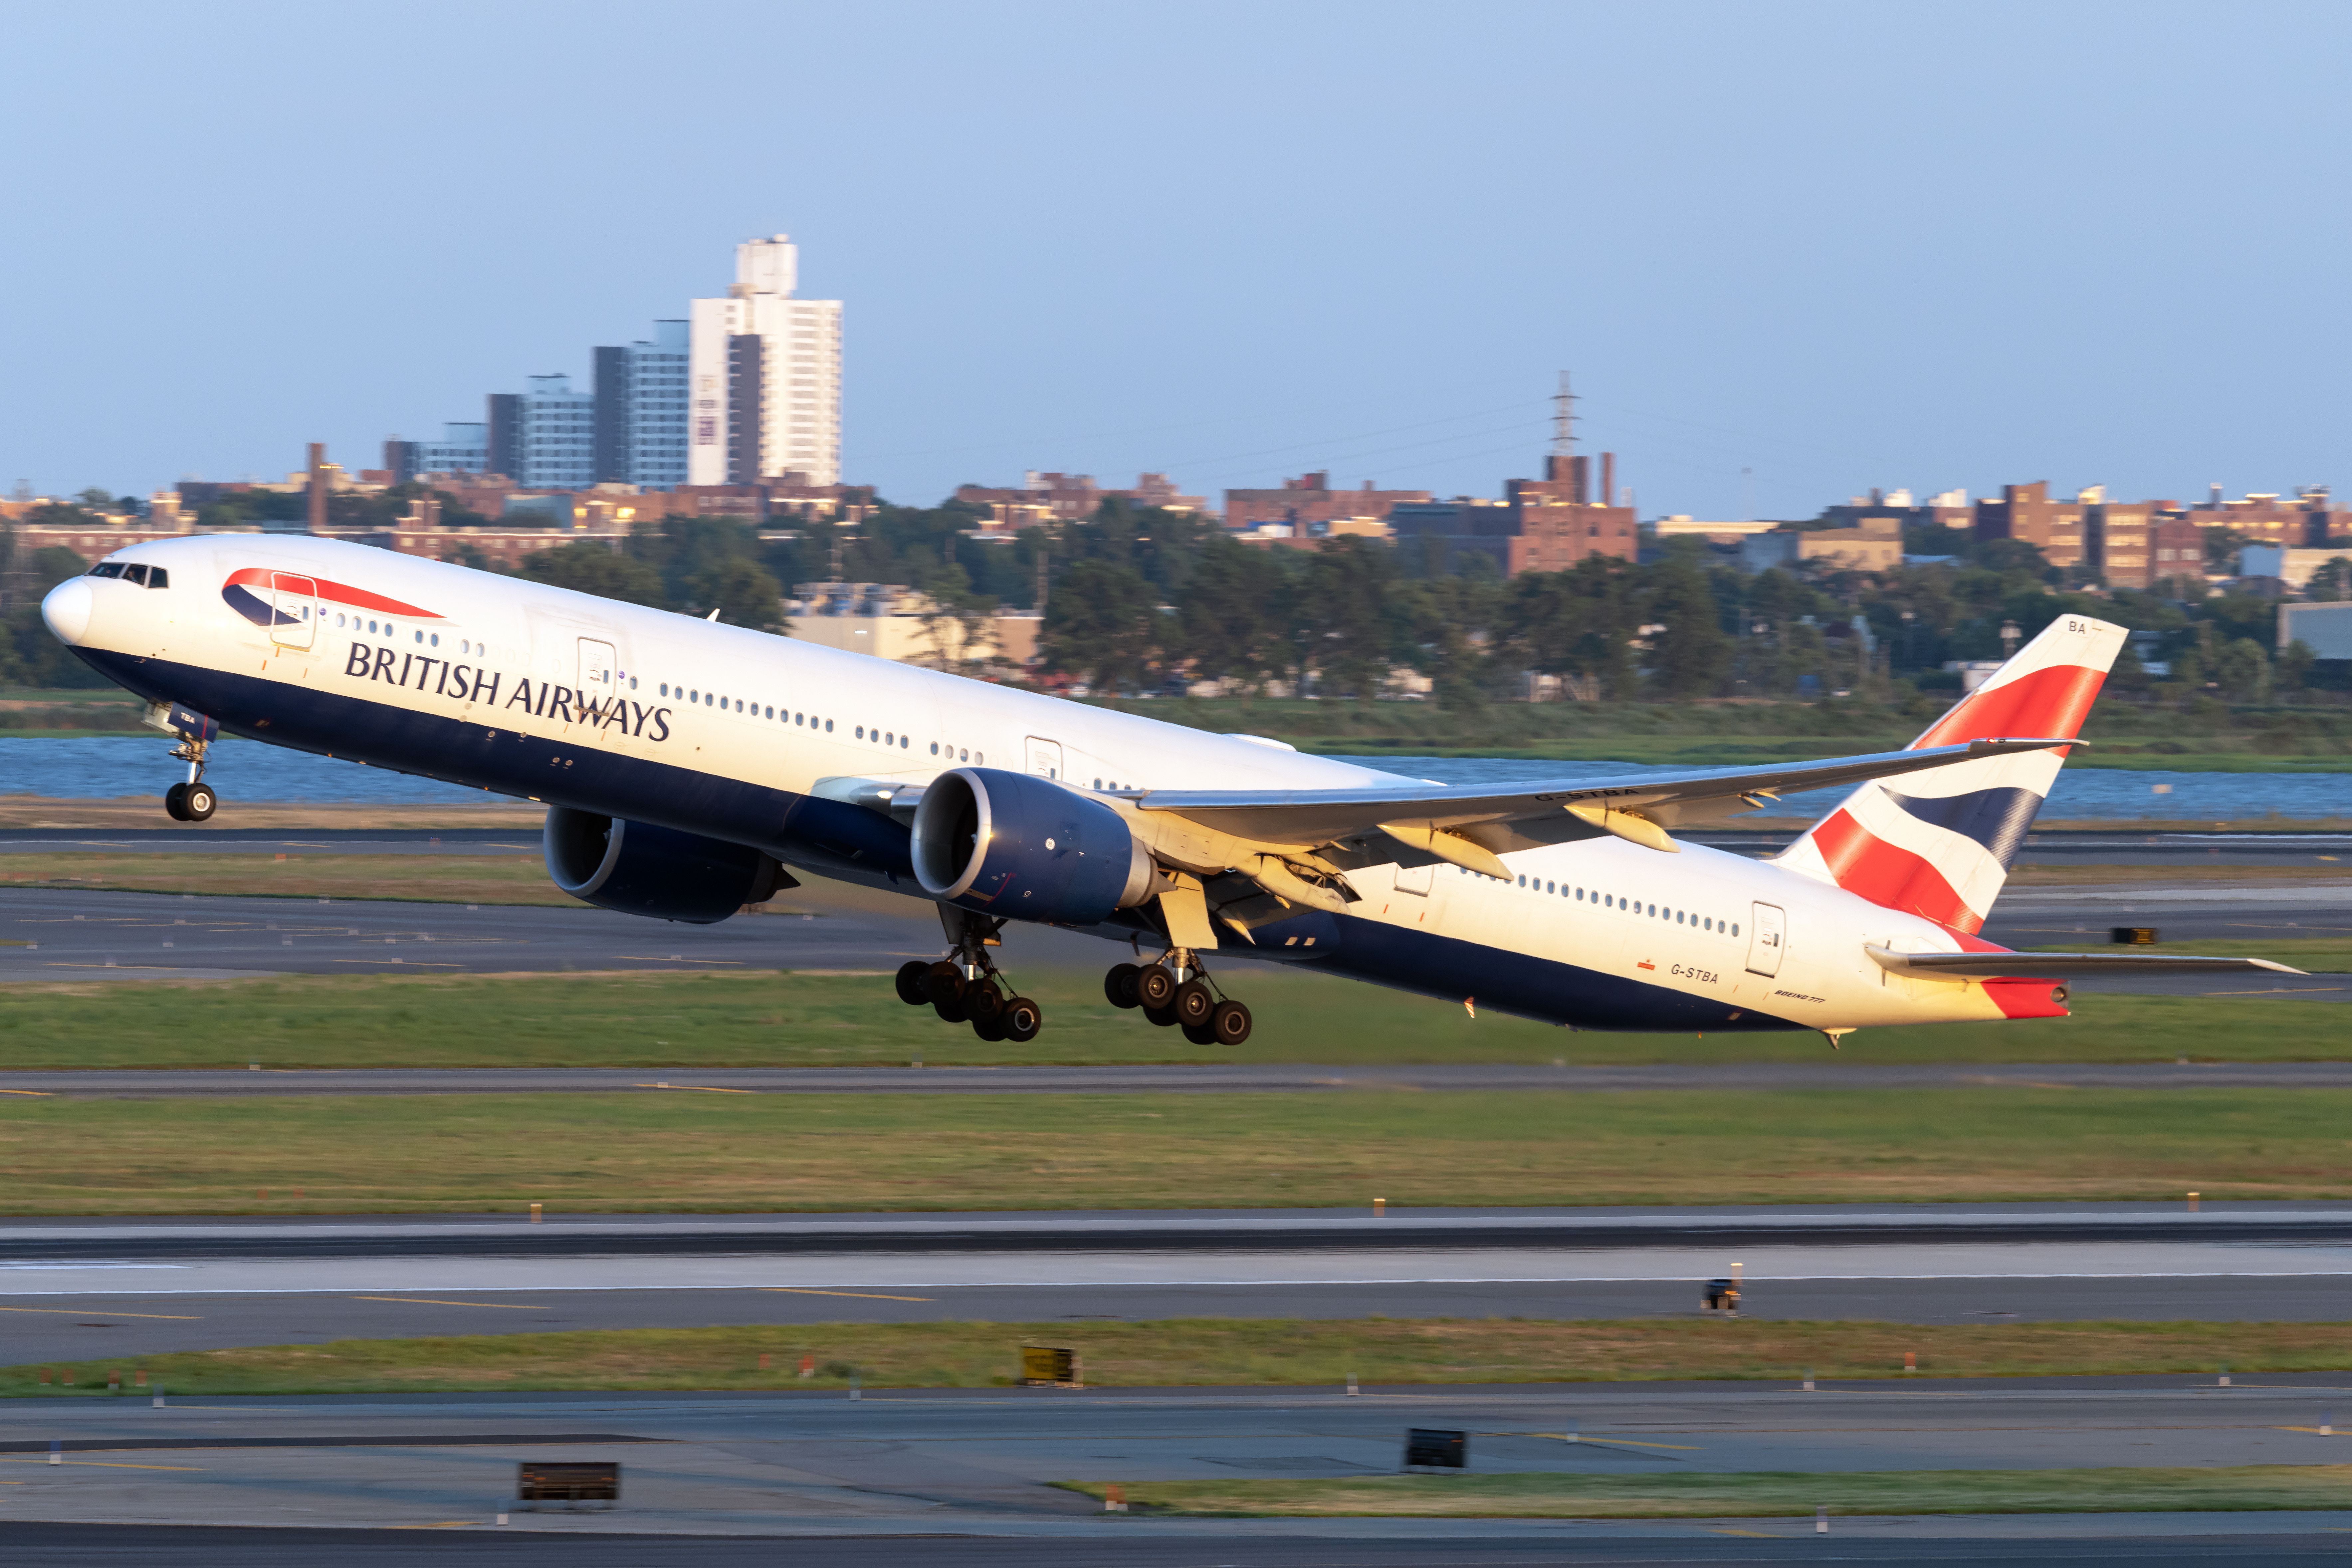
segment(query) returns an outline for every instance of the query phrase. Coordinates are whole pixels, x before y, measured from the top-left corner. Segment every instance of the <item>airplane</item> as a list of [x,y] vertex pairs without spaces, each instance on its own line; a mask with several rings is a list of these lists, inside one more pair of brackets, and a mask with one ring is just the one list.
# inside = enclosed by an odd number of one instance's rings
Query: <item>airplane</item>
[[[1978,934],[2126,634],[2114,624],[2062,615],[1904,750],[1782,764],[1611,773],[1605,763],[1536,784],[1445,784],[1308,754],[1265,736],[1221,734],[463,567],[310,536],[219,533],[134,543],[51,589],[41,605],[47,626],[91,668],[140,697],[188,772],[163,797],[173,818],[206,821],[219,804],[205,775],[210,744],[226,734],[544,803],[543,858],[557,887],[590,905],[646,918],[712,923],[815,874],[934,903],[947,935],[943,957],[903,966],[897,994],[990,1040],[1034,1038],[1045,1018],[996,966],[1007,930],[1057,925],[1130,946],[1104,979],[1108,999],[1201,1045],[1238,1046],[1252,1034],[1251,1012],[1211,975],[1220,954],[1271,960],[1573,1028],[1672,1032],[1816,1030],[1832,1046],[1864,1026],[2065,1016],[2066,979],[2118,973],[2294,971],[2270,961],[2116,952],[2013,953]],[[1676,839],[1675,830],[1764,808],[1782,795],[1843,785],[1853,792],[1782,852],[1759,859]]]

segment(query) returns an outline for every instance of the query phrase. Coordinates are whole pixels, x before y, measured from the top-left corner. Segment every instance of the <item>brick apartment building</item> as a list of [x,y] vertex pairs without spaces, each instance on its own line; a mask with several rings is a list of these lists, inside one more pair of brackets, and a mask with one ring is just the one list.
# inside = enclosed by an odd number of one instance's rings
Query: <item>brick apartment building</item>
[[1431,501],[1433,493],[1425,490],[1391,490],[1380,489],[1369,479],[1357,489],[1333,489],[1327,470],[1286,479],[1279,489],[1227,489],[1224,494],[1223,527],[1238,535],[1251,533],[1277,525],[1288,525],[1288,537],[1307,541],[1328,536],[1336,524],[1359,521],[1384,522],[1398,505]]
[[1092,476],[1033,470],[1020,489],[961,485],[953,494],[956,501],[991,509],[991,528],[1018,529],[1055,521],[1083,521],[1092,519],[1105,500],[1123,499],[1138,509],[1153,508],[1198,513],[1207,510],[1205,498],[1183,494],[1166,474],[1143,472],[1129,489],[1098,489]]
[[1485,554],[1501,575],[1515,576],[1524,572],[1565,570],[1593,555],[1637,560],[1640,542],[1634,509],[1604,504],[1598,499],[1613,489],[1613,453],[1601,458],[1601,483],[1593,486],[1591,459],[1581,457],[1548,456],[1543,479],[1507,480],[1501,502],[1464,497],[1449,501],[1422,500],[1401,503],[1391,509],[1387,520],[1399,550],[1412,558],[1415,568],[1433,572],[1452,570],[1465,553]]

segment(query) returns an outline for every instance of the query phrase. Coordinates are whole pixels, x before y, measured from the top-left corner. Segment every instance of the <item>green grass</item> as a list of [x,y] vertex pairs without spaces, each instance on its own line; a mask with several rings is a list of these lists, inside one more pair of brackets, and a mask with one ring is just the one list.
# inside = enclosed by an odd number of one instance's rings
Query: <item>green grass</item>
[[1325,1205],[1494,1205],[2071,1200],[2289,1199],[2352,1197],[2352,1090],[2084,1091],[2026,1087],[1906,1092],[1530,1092],[874,1096],[683,1092],[144,1100],[0,1099],[0,1174],[9,1211],[26,1215],[505,1211],[540,1200],[558,1211],[972,1210]]
[[[2352,1055],[2346,1012],[2332,1004],[2262,1000],[2257,1016],[2233,998],[2080,995],[2072,1018],[1864,1029],[1833,1055],[1813,1033],[1679,1035],[1578,1033],[1539,1024],[1311,973],[1227,971],[1227,984],[1255,1013],[1254,1037],[1239,1049],[1201,1047],[1106,1003],[1095,973],[1013,969],[1012,973],[1044,1007],[1048,1027],[1032,1043],[991,1042],[897,1001],[888,975],[772,973],[444,976],[335,975],[219,983],[91,983],[11,986],[0,1014],[0,1067],[21,1068],[167,1068],[628,1067],[667,1068],[892,1065],[1131,1064],[1183,1062],[1363,1065],[1457,1062],[1601,1065],[1784,1061],[1835,1066],[1915,1063],[2336,1060]],[[2262,952],[2294,953],[2295,944],[2256,943]]]
[[[2311,1464],[2197,1468],[2136,1468],[1998,1470],[1591,1474],[1561,1473],[1367,1476],[1349,1478],[1126,1482],[1122,1490],[1131,1508],[1205,1516],[1376,1516],[1458,1518],[1719,1518],[1811,1517],[1821,1506],[1838,1515],[2337,1510],[2352,1496],[2352,1465]],[[1086,1495],[1103,1497],[1103,1484],[1064,1483]],[[1564,1462],[1576,1451],[1563,1444]]]
[[64,1393],[102,1395],[110,1371],[143,1372],[176,1394],[284,1394],[486,1390],[841,1388],[854,1374],[867,1387],[986,1387],[1013,1382],[1024,1342],[1077,1351],[1088,1386],[1339,1386],[1352,1372],[1369,1384],[1758,1380],[1899,1378],[1906,1352],[1917,1355],[1921,1374],[1949,1378],[2075,1374],[2326,1372],[2352,1366],[2352,1325],[2301,1322],[2095,1322],[1918,1326],[1884,1322],[1673,1319],[1577,1321],[1370,1319],[1348,1321],[1185,1319],[1142,1322],[972,1322],[832,1323],[478,1334],[278,1345],[0,1367],[0,1396]]

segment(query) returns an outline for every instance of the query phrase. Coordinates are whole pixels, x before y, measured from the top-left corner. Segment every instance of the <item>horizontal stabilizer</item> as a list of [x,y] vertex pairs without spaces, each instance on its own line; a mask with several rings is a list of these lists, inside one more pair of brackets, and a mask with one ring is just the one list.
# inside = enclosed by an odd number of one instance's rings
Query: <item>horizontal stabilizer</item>
[[1871,944],[1864,952],[1887,971],[1928,979],[1961,980],[1990,977],[2073,978],[2116,974],[2266,973],[2298,974],[2307,973],[2264,959],[2119,952],[2006,952],[1911,953]]

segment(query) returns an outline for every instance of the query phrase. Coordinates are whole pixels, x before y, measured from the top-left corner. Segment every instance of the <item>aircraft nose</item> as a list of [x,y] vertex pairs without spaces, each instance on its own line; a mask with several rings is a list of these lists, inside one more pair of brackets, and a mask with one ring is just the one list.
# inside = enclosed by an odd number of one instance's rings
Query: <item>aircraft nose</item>
[[77,576],[58,584],[43,599],[41,608],[44,621],[54,635],[68,646],[79,646],[87,633],[91,616],[94,596],[87,578]]

